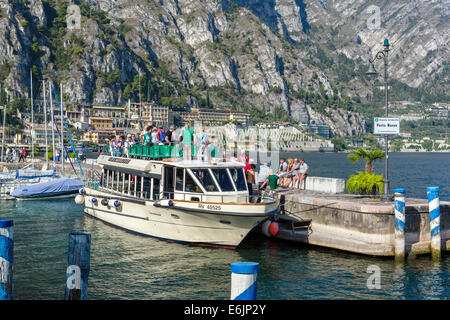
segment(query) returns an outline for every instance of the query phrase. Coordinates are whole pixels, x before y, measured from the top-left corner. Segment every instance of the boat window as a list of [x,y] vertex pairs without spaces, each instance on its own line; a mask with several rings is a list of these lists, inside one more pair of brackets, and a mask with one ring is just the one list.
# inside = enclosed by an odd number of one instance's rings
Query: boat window
[[151,186],[151,178],[143,177],[144,181],[144,185],[143,192],[144,198],[150,198]]
[[121,172],[118,172],[119,176],[118,185],[118,190],[119,192],[123,192],[124,190],[123,191],[124,181],[124,176],[125,174]]
[[183,189],[183,177],[184,169],[177,168],[176,171],[176,190],[182,191]]
[[123,176],[123,188],[122,192],[124,193],[128,193],[128,187],[129,175],[128,173],[124,173]]
[[137,176],[133,174],[131,176],[131,184],[130,189],[131,195],[136,196],[137,184]]
[[247,191],[246,178],[245,180],[243,169],[241,168],[229,168],[231,175],[232,178],[235,184],[238,191]]
[[160,180],[158,179],[153,179],[153,200],[158,200],[160,197]]
[[119,172],[115,171],[113,171],[112,178],[112,185],[111,189],[115,191],[119,190],[118,189],[118,186]]
[[104,185],[106,173],[106,169],[104,169],[101,174],[100,179],[99,185],[103,187]]
[[110,180],[110,171],[106,169],[103,170],[102,181],[101,186],[107,188],[108,186],[107,184]]
[[216,179],[217,180],[222,191],[226,192],[227,191],[235,191],[233,185],[231,181],[228,173],[226,169],[212,169],[212,171]]
[[192,169],[192,171],[203,186],[206,190],[211,192],[215,192],[219,191],[208,169]]
[[186,192],[197,193],[202,193],[202,191],[198,185],[196,184],[194,180],[188,172],[186,172],[185,183],[185,190]]

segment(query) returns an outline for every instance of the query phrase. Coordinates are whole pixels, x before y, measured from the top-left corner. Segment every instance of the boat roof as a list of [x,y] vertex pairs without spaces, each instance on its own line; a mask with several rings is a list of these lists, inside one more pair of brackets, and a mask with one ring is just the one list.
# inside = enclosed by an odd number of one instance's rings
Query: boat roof
[[185,160],[178,158],[165,158],[164,160],[140,159],[121,157],[116,157],[105,155],[100,155],[96,162],[100,165],[111,167],[116,167],[142,171],[151,171],[158,170],[157,167],[167,166],[171,166],[183,168],[214,168],[245,167],[243,163],[232,160],[229,160],[225,162],[220,159],[214,159],[210,162],[198,160]]

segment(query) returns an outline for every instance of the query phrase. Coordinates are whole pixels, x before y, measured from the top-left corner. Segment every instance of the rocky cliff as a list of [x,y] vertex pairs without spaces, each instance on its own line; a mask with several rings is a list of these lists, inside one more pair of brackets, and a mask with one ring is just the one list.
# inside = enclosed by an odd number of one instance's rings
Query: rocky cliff
[[[334,134],[357,134],[365,132],[365,121],[355,108],[354,101],[369,96],[371,85],[364,75],[368,65],[368,55],[382,49],[383,38],[389,38],[391,43],[390,62],[391,77],[412,87],[426,87],[445,88],[448,84],[448,1],[418,1],[246,0],[94,0],[67,2],[56,0],[0,0],[0,81],[11,99],[28,95],[30,68],[37,83],[44,76],[64,85],[65,101],[120,105],[128,99],[137,100],[152,100],[182,108],[199,105],[240,109],[250,112],[256,108],[268,112],[279,110],[298,121],[312,121],[329,124]],[[377,63],[377,70],[382,72],[382,65]]]

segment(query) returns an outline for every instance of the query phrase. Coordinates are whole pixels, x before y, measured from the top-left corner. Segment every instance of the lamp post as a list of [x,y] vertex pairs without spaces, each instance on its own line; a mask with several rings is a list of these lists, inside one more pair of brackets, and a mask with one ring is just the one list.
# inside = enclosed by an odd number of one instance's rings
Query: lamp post
[[[370,63],[368,71],[367,70],[366,75],[371,76],[377,76],[378,74],[374,66],[374,61],[384,59],[384,73],[385,95],[385,113],[386,119],[388,116],[388,70],[387,72],[388,65],[388,61],[389,43],[388,39],[384,39],[384,50],[380,51],[375,54],[374,58],[369,58],[369,63]],[[385,157],[384,180],[384,194],[383,199],[387,201],[390,197],[389,185],[388,164],[388,158],[389,158],[388,154],[389,150],[388,143],[388,135],[385,134],[384,138],[385,140]]]

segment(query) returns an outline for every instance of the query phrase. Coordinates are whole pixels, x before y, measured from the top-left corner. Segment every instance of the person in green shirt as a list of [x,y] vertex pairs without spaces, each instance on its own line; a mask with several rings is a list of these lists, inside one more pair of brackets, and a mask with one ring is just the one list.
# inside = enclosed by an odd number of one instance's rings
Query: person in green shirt
[[142,141],[143,145],[148,146],[146,145],[151,145],[151,134],[153,127],[150,125],[146,127],[143,133],[141,133]]
[[268,183],[269,185],[271,190],[273,190],[277,189],[278,185],[277,184],[279,177],[279,176],[273,173],[273,170],[269,170],[267,179],[264,182],[259,189],[260,190],[262,190]]
[[191,160],[192,158],[192,146],[194,141],[193,141],[195,137],[194,132],[193,130],[189,128],[189,124],[187,123],[186,122],[184,129],[181,131],[180,136],[182,144],[183,150],[183,159],[186,160]]

